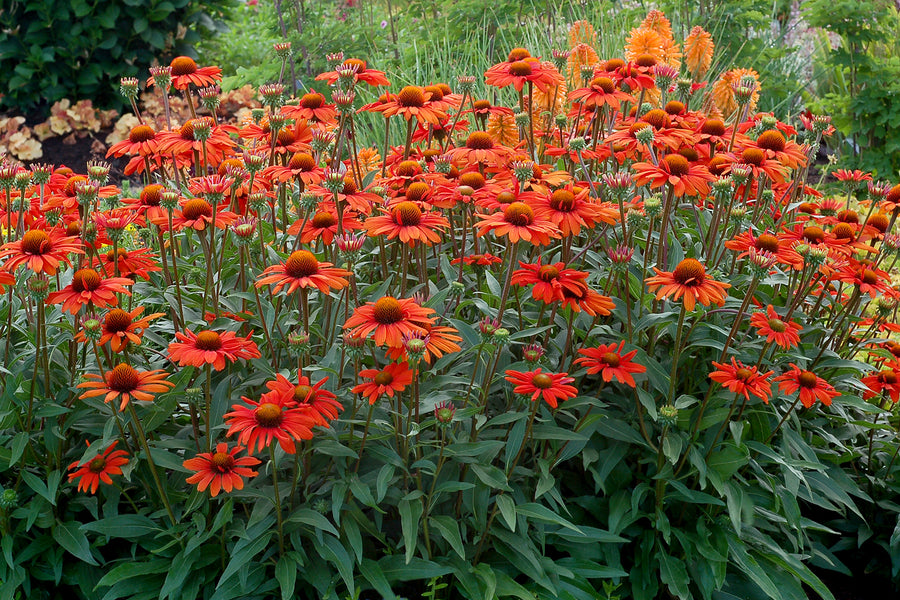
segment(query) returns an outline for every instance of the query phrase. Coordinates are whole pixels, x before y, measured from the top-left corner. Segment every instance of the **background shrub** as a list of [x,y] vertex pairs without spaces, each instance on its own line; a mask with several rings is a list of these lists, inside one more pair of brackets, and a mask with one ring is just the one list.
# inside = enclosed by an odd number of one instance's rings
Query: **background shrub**
[[24,110],[45,109],[62,98],[92,99],[100,107],[117,107],[122,104],[117,89],[120,77],[143,75],[154,60],[161,60],[168,54],[193,54],[192,46],[202,38],[218,31],[223,27],[222,20],[235,4],[235,0],[30,0],[11,2],[8,7],[0,9],[0,87],[5,93],[0,99],[0,107]]

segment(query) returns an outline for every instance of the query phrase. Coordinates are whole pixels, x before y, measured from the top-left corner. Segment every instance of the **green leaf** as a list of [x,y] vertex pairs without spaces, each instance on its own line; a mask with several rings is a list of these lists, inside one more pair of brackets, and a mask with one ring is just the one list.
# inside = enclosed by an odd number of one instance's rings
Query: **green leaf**
[[280,587],[282,600],[291,600],[294,596],[294,592],[297,574],[299,566],[291,553],[289,553],[279,559],[275,569],[275,575]]
[[385,600],[397,600],[397,596],[393,592],[388,581],[385,576],[379,564],[370,559],[364,559],[360,565],[360,572],[363,576]]
[[133,562],[129,560],[117,565],[104,575],[96,585],[94,589],[106,586],[110,586],[127,579],[144,575],[164,573],[171,568],[171,561],[167,559],[162,560],[154,560],[150,562]]
[[464,560],[466,559],[464,547],[459,530],[459,526],[456,520],[452,517],[448,515],[429,516],[429,521],[433,527],[439,531],[444,539],[448,542],[453,550]]
[[423,506],[418,493],[414,493],[409,494],[400,501],[398,507],[401,520],[401,527],[404,541],[405,551],[405,558],[407,565],[415,554],[419,523],[423,512]]
[[53,539],[68,552],[85,562],[95,566],[100,566],[91,554],[89,541],[86,536],[79,528],[79,524],[75,522],[58,523],[53,530]]
[[583,535],[583,531],[567,520],[561,517],[546,507],[536,503],[526,503],[516,507],[517,513],[526,517],[554,524],[560,525],[577,533]]
[[274,533],[270,531],[264,533],[254,540],[250,541],[243,539],[238,542],[235,546],[235,550],[231,552],[231,559],[222,574],[217,584],[217,589],[223,585],[228,579],[239,571],[244,566],[250,563],[252,559],[266,548]]
[[354,590],[353,569],[353,559],[343,546],[338,539],[329,535],[325,535],[323,546],[317,543],[316,547],[321,557],[335,565],[348,589]]
[[664,552],[659,552],[658,555],[660,562],[660,577],[662,582],[666,584],[670,592],[676,595],[683,600],[687,600],[691,598],[689,586],[690,579],[684,564],[682,561],[669,556]]
[[337,537],[339,536],[339,532],[329,520],[323,515],[311,509],[298,509],[292,513],[290,517],[285,520],[285,523],[299,522],[310,525],[318,530],[323,530]]
[[496,497],[496,503],[501,516],[509,529],[513,532],[515,532],[516,526],[516,509],[515,504],[511,497],[501,494]]
[[32,473],[26,470],[22,470],[21,473],[22,478],[28,486],[29,488],[55,506],[56,504],[55,498],[51,495],[47,486],[42,480]]
[[134,539],[164,531],[154,521],[145,516],[137,515],[119,515],[80,525],[80,530],[88,532],[92,532],[107,536],[128,539]]
[[26,446],[27,446],[29,437],[26,432],[19,432],[14,437],[10,447],[11,451],[9,459],[9,466],[11,467],[15,466],[22,455]]
[[508,484],[505,473],[497,467],[492,465],[486,465],[472,464],[471,467],[477,478],[490,488],[507,491],[512,491]]

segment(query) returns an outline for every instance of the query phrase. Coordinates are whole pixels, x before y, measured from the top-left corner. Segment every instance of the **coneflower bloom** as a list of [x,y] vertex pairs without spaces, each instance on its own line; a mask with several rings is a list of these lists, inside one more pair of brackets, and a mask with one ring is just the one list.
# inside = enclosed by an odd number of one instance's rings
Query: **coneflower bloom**
[[579,235],[582,227],[593,228],[599,221],[613,226],[618,221],[619,215],[618,210],[608,203],[595,203],[589,196],[589,190],[585,188],[579,188],[570,184],[554,191],[548,196],[541,196],[539,200],[531,203],[535,211],[536,216],[547,219],[558,227],[564,237]]
[[[207,159],[210,165],[216,166],[228,155],[234,152],[235,143],[228,133],[236,133],[237,129],[230,125],[217,125],[212,118],[204,116],[188,121],[175,131],[164,131],[157,134],[159,141],[157,149],[159,153],[166,154],[174,153],[179,156],[183,155],[187,158],[193,158],[195,152],[201,156],[205,145]],[[195,130],[201,127],[209,128],[210,132],[209,137],[202,141],[195,134]]]
[[76,315],[81,307],[91,303],[94,307],[101,308],[118,305],[117,293],[131,296],[131,292],[124,286],[131,286],[134,282],[130,279],[119,277],[103,277],[95,270],[88,268],[78,270],[74,273],[71,283],[59,291],[50,293],[46,300],[46,304],[55,304],[62,303],[62,310]]
[[33,272],[55,275],[61,262],[73,266],[68,254],[85,254],[79,237],[67,236],[65,230],[53,229],[49,233],[39,229],[33,229],[25,232],[21,239],[4,244],[0,249],[0,258],[7,258],[1,267],[7,271],[14,271],[17,267],[24,265]]
[[274,182],[284,183],[293,179],[302,181],[304,185],[319,184],[324,177],[324,170],[319,166],[311,155],[305,152],[295,152],[286,166],[278,165],[273,165],[263,170],[262,176]]
[[659,161],[659,165],[643,162],[635,163],[632,167],[636,174],[634,178],[636,185],[642,185],[649,184],[651,189],[659,188],[667,184],[672,186],[675,196],[680,197],[685,195],[692,196],[709,194],[709,182],[714,181],[715,177],[704,167],[698,164],[692,164],[683,156],[679,154],[669,154]]
[[608,106],[613,110],[619,110],[621,101],[632,102],[636,101],[631,95],[616,88],[615,81],[609,76],[600,75],[595,77],[588,83],[587,87],[577,89],[569,93],[570,100],[575,101],[582,102],[586,109],[592,110],[598,107]]
[[335,267],[331,263],[318,261],[312,253],[306,250],[299,250],[292,253],[284,262],[270,266],[262,273],[260,278],[256,283],[256,287],[274,284],[273,293],[277,293],[287,286],[287,294],[293,293],[299,288],[316,287],[320,292],[328,294],[331,289],[342,289],[350,284],[347,279],[352,273],[344,269]]
[[[202,198],[193,198],[185,201],[181,208],[174,211],[173,220],[173,230],[180,231],[187,228],[203,231],[211,224],[220,229],[225,229],[238,218],[238,214],[225,210],[214,210],[211,204]],[[167,217],[164,219],[154,220],[154,223],[163,228],[167,227]]]
[[224,369],[227,361],[234,362],[240,359],[247,359],[260,358],[261,355],[257,346],[250,338],[252,334],[248,334],[246,338],[239,337],[233,331],[219,332],[206,330],[195,333],[189,330],[175,334],[178,341],[170,343],[168,347],[169,358],[181,366],[189,366],[201,367],[210,363],[217,372]]
[[106,153],[106,157],[114,156],[121,157],[126,155],[133,156],[137,155],[142,157],[155,155],[159,144],[157,134],[151,126],[146,124],[139,124],[131,129],[127,138],[111,146]]
[[874,372],[860,380],[868,389],[863,393],[863,398],[867,400],[879,394],[885,394],[890,397],[892,402],[896,404],[900,398],[900,380],[896,368],[892,367],[897,363],[888,363],[887,368]]
[[604,382],[610,382],[614,379],[633,388],[637,386],[632,374],[646,372],[646,367],[632,361],[637,353],[637,349],[623,354],[625,341],[620,341],[618,345],[614,343],[610,344],[602,344],[594,348],[583,348],[578,351],[582,356],[576,359],[575,363],[587,367],[587,373],[591,375],[600,373]]
[[440,127],[441,121],[447,117],[446,113],[431,102],[432,92],[417,86],[406,86],[398,94],[389,96],[386,102],[379,107],[379,111],[383,113],[385,117],[389,117],[400,114],[407,122],[414,118],[419,122],[431,124],[435,127]]
[[[187,89],[191,83],[199,88],[210,86],[222,80],[222,70],[215,66],[199,67],[194,60],[186,56],[180,56],[173,59],[170,64],[172,81],[172,86],[180,90]],[[148,81],[148,85],[156,85],[152,75]]]
[[611,298],[603,295],[590,288],[586,284],[582,284],[575,287],[566,287],[562,288],[562,297],[561,304],[562,308],[568,308],[574,312],[584,311],[591,316],[608,316],[615,309],[615,305]]
[[334,104],[328,104],[326,98],[321,94],[310,88],[310,91],[301,97],[297,106],[289,105],[282,107],[281,112],[286,116],[290,118],[303,118],[314,122],[327,123],[331,122],[337,114],[337,112]]
[[[332,201],[320,203],[317,212],[309,219],[298,219],[288,228],[288,235],[295,235],[300,234],[300,240],[304,245],[320,239],[327,245],[331,245],[338,231],[338,222],[337,211]],[[364,228],[362,223],[357,219],[355,210],[350,209],[342,211],[341,225],[344,232],[360,230]]]
[[497,237],[507,236],[512,244],[522,240],[529,242],[535,245],[549,245],[551,238],[556,239],[560,237],[559,229],[548,220],[538,218],[531,206],[522,202],[512,202],[502,211],[487,215],[476,212],[476,216],[481,220],[476,223],[479,237],[492,231]]
[[261,451],[276,440],[285,452],[291,454],[295,453],[295,441],[313,438],[312,428],[316,423],[315,419],[305,411],[295,408],[296,403],[278,393],[266,392],[258,402],[242,396],[245,405],[234,404],[231,411],[223,416],[229,427],[227,436],[238,433],[238,443],[247,446],[250,453]]
[[768,378],[774,373],[772,371],[761,373],[756,366],[748,366],[732,357],[731,364],[711,363],[718,369],[710,373],[709,377],[734,393],[744,395],[748,401],[751,394],[767,403],[771,395],[771,383]]
[[112,484],[111,475],[117,475],[122,473],[121,467],[129,462],[127,453],[122,450],[114,450],[119,440],[115,440],[101,453],[83,463],[76,461],[70,464],[67,469],[75,472],[68,474],[68,482],[78,480],[78,491],[90,491],[91,494],[95,494],[101,481],[106,484]]
[[238,453],[242,452],[244,448],[238,445],[229,449],[227,443],[221,442],[216,445],[216,452],[201,453],[190,459],[183,461],[183,467],[196,472],[185,480],[189,484],[197,484],[198,491],[202,492],[209,488],[211,496],[215,497],[222,489],[230,493],[233,489],[242,490],[244,485],[244,478],[251,478],[258,475],[258,471],[253,471],[250,467],[260,464],[259,460],[251,456],[237,457]]
[[566,268],[565,263],[559,262],[552,264],[542,265],[540,258],[535,264],[519,262],[520,269],[513,272],[510,280],[511,284],[523,286],[532,285],[532,297],[536,300],[540,300],[547,304],[563,299],[563,289],[568,288],[576,292],[582,287],[588,276],[587,272]]
[[517,394],[530,395],[533,403],[539,396],[553,408],[557,408],[559,402],[577,396],[578,391],[574,386],[568,385],[575,380],[566,373],[543,373],[541,367],[533,371],[523,372],[512,370],[505,371],[505,379],[514,385],[513,392]]
[[671,298],[674,302],[683,297],[686,310],[693,310],[697,302],[705,306],[712,304],[720,305],[724,304],[728,288],[732,286],[727,283],[715,281],[707,275],[705,267],[696,259],[688,258],[681,261],[672,272],[667,272],[654,268],[656,275],[645,280],[651,292],[656,291],[656,299]]
[[796,346],[800,343],[800,338],[799,333],[802,329],[801,325],[793,321],[784,321],[776,312],[773,305],[769,304],[766,309],[765,313],[761,312],[757,312],[751,315],[750,325],[757,328],[757,333],[761,336],[766,336],[767,343],[774,343],[783,349],[790,348]]
[[266,386],[271,392],[279,394],[289,401],[296,403],[296,408],[306,411],[312,416],[317,425],[328,427],[330,421],[336,419],[343,407],[333,393],[321,387],[327,382],[328,376],[313,385],[309,378],[303,375],[299,376],[299,381],[295,384],[284,376],[276,373],[276,380],[267,382]]
[[827,406],[831,405],[833,398],[841,395],[834,387],[811,371],[800,369],[797,365],[790,363],[792,369],[773,380],[779,383],[779,389],[786,394],[793,394],[799,390],[799,398],[804,407],[811,408],[817,399]]
[[426,328],[434,322],[433,309],[419,306],[413,299],[395,298],[391,296],[385,296],[374,302],[369,302],[364,306],[356,308],[343,326],[353,338],[363,338],[373,335],[376,346],[403,347],[403,336],[416,332],[427,333]]
[[369,399],[369,405],[373,404],[383,395],[393,398],[396,392],[400,392],[412,383],[412,372],[408,367],[407,361],[400,363],[390,363],[382,369],[366,369],[359,372],[359,377],[365,381],[352,388],[352,393],[357,393]]
[[171,382],[165,380],[168,375],[164,370],[145,371],[141,372],[124,362],[105,372],[105,377],[95,374],[86,374],[85,377],[91,380],[79,384],[77,387],[89,390],[80,395],[80,399],[103,396],[105,404],[118,398],[120,402],[119,411],[123,410],[131,400],[144,401],[152,401],[156,393],[166,392],[175,385]]
[[150,277],[149,272],[161,272],[162,268],[149,248],[141,248],[130,250],[123,248],[114,249],[110,247],[107,252],[93,253],[91,266],[107,274],[112,274],[117,265],[120,276],[132,278],[138,277],[147,281]]
[[786,139],[783,133],[775,129],[763,131],[755,141],[748,141],[741,150],[748,148],[757,148],[765,153],[767,159],[774,160],[789,168],[797,168],[806,164],[807,160],[807,154],[803,147],[795,142]]
[[15,282],[15,278],[13,274],[6,271],[0,271],[0,291],[5,291],[5,286],[13,285]]
[[407,200],[396,203],[383,210],[386,214],[370,217],[363,224],[370,237],[385,235],[389,239],[399,238],[401,242],[413,246],[419,241],[428,246],[441,241],[441,235],[437,230],[448,229],[449,221],[438,213],[434,211],[423,211],[417,203]]
[[[141,345],[143,332],[149,325],[150,321],[165,315],[162,313],[154,313],[139,319],[146,307],[140,306],[129,312],[116,307],[107,312],[101,323],[101,335],[97,343],[101,346],[108,342],[112,350],[117,353],[121,352],[127,348],[129,343],[136,345]],[[87,339],[83,331],[74,336],[77,341],[83,342]]]
[[[368,68],[366,61],[354,58],[348,58],[342,62],[342,66],[355,66],[356,70],[354,76],[354,81],[361,81],[372,86],[389,86],[390,82],[385,76],[384,72]],[[326,80],[330,86],[338,80],[339,76],[336,70],[322,73],[316,76],[315,80]]]
[[545,92],[560,84],[564,83],[564,79],[551,62],[543,62],[538,58],[530,56],[527,50],[519,48],[511,51],[507,61],[493,65],[485,73],[485,84],[501,88],[512,85],[516,91],[521,91],[527,82],[531,82],[538,89]]
[[467,138],[463,146],[454,148],[448,151],[453,161],[458,163],[471,164],[483,163],[491,166],[504,165],[513,152],[509,147],[494,142],[490,134],[484,131],[473,131]]

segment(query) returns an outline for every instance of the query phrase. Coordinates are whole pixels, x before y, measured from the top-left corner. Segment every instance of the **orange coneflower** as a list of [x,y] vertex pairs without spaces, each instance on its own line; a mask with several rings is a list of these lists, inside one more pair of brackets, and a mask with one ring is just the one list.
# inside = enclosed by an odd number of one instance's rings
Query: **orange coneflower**
[[540,300],[547,304],[563,300],[563,290],[567,288],[577,291],[581,288],[588,276],[587,272],[566,268],[563,262],[543,265],[539,257],[537,264],[519,262],[520,269],[513,272],[510,279],[511,284],[522,286],[532,285],[532,297],[536,300]]
[[692,196],[709,194],[709,182],[714,181],[715,177],[710,173],[706,167],[696,163],[691,163],[683,156],[679,154],[669,154],[660,161],[658,165],[642,162],[631,165],[636,174],[634,180],[637,185],[649,184],[651,189],[659,188],[667,184],[672,186],[675,196],[680,197],[685,195]]
[[261,355],[257,346],[251,339],[252,332],[245,338],[239,337],[233,332],[228,331],[219,333],[211,330],[206,330],[195,333],[189,330],[185,330],[175,334],[178,341],[170,343],[168,347],[169,358],[181,366],[189,366],[201,367],[210,363],[217,372],[224,369],[226,365],[226,358],[230,363],[241,359],[259,358]]
[[577,187],[570,183],[564,187],[555,190],[548,196],[540,196],[538,200],[531,203],[536,215],[541,218],[545,218],[558,227],[564,237],[579,235],[582,227],[593,228],[599,221],[613,226],[618,221],[619,215],[618,210],[608,203],[597,203],[590,198],[589,189]]
[[287,105],[282,107],[281,112],[286,116],[290,118],[301,118],[315,122],[328,123],[334,119],[337,113],[336,109],[334,104],[328,104],[326,98],[321,94],[310,88],[310,91],[301,97],[297,106]]
[[897,403],[900,398],[900,378],[897,371],[897,363],[893,362],[889,362],[879,371],[873,372],[860,380],[868,389],[863,393],[863,398],[867,400],[877,395],[887,393],[893,403]]
[[646,372],[646,367],[632,361],[638,350],[635,350],[622,354],[625,342],[621,340],[618,345],[614,343],[610,344],[602,344],[594,348],[583,348],[578,351],[582,356],[576,359],[574,363],[586,366],[588,374],[592,375],[600,373],[604,381],[609,382],[614,378],[620,382],[633,388],[637,386],[632,374]]
[[331,289],[342,289],[350,284],[347,279],[352,273],[344,269],[335,267],[330,262],[319,262],[313,254],[306,250],[296,250],[284,262],[273,265],[265,269],[256,283],[257,289],[266,285],[276,284],[272,291],[276,294],[287,285],[287,294],[293,293],[299,288],[316,287],[320,292],[328,294]]
[[[160,154],[175,154],[186,159],[192,160],[194,155],[201,156],[205,145],[207,160],[211,166],[216,166],[228,155],[234,153],[235,143],[229,135],[238,131],[231,125],[217,125],[211,117],[204,116],[188,121],[175,131],[163,131],[158,134],[159,142],[157,149]],[[201,126],[209,129],[210,133],[208,138],[204,142],[196,137],[195,130]]]
[[523,372],[512,370],[505,371],[505,379],[514,385],[513,392],[517,394],[531,395],[531,401],[535,402],[539,396],[553,408],[557,408],[559,402],[577,396],[578,391],[575,387],[567,384],[574,382],[574,378],[568,376],[568,373],[543,373],[541,367],[533,371]]
[[287,165],[273,165],[263,170],[262,175],[265,178],[280,183],[284,183],[293,179],[302,181],[305,185],[316,184],[320,183],[324,177],[324,169],[319,166],[313,156],[305,152],[295,152],[291,158]]
[[119,277],[102,277],[96,270],[89,268],[83,268],[74,273],[71,283],[59,291],[50,293],[46,300],[46,304],[55,304],[62,303],[62,310],[76,315],[81,308],[90,303],[95,307],[101,308],[118,305],[117,293],[132,295],[125,286],[131,286],[134,282],[130,279]]
[[237,454],[245,449],[238,445],[229,449],[227,443],[222,442],[217,444],[215,452],[201,453],[190,459],[183,461],[183,466],[196,473],[187,478],[186,483],[197,484],[198,491],[203,492],[209,487],[211,496],[215,497],[223,488],[226,492],[243,489],[244,477],[251,478],[257,476],[258,472],[249,468],[260,464],[259,459],[249,456],[237,458]]
[[142,157],[155,155],[159,144],[159,140],[157,134],[151,126],[146,124],[139,124],[131,129],[127,138],[111,146],[107,152],[106,157],[114,156],[121,157],[127,155],[132,156],[137,155]]
[[812,407],[816,400],[820,400],[824,405],[829,406],[833,398],[841,395],[832,385],[811,371],[800,369],[795,363],[790,363],[792,369],[773,380],[779,383],[779,389],[786,394],[792,394],[799,390],[799,398],[804,407],[808,408]]
[[[356,69],[354,77],[354,81],[361,81],[373,86],[389,86],[390,83],[383,72],[368,68],[366,61],[354,58],[349,58],[343,61],[342,65],[349,66],[354,66]],[[327,80],[328,84],[332,85],[337,81],[339,76],[337,71],[328,71],[320,74],[316,76],[315,80]]]
[[[173,216],[173,230],[178,231],[188,228],[203,231],[211,224],[220,229],[225,229],[238,218],[238,214],[224,210],[214,210],[211,204],[202,198],[191,198],[184,201],[180,208],[175,210]],[[167,222],[161,220],[153,222],[161,227],[167,227]],[[212,221],[215,215],[215,222]]]
[[526,82],[531,82],[534,86],[543,91],[549,90],[563,82],[563,78],[551,62],[543,62],[538,58],[531,56],[527,50],[517,48],[510,52],[508,60],[491,66],[485,73],[485,84],[501,88],[512,85],[516,91],[521,92]]
[[120,276],[132,278],[139,277],[145,280],[149,280],[149,273],[161,271],[162,269],[156,259],[156,255],[148,248],[142,248],[131,250],[119,248],[115,251],[110,247],[108,251],[94,254],[91,264],[93,268],[101,270],[105,273],[114,273],[114,265],[118,266]]
[[450,222],[436,211],[423,211],[417,203],[405,200],[383,209],[385,214],[371,217],[364,222],[364,226],[369,236],[374,237],[381,235],[386,235],[388,239],[398,238],[404,243],[414,247],[418,240],[427,246],[441,241],[441,236],[437,230],[447,229]]
[[566,287],[562,288],[562,295],[561,306],[577,313],[583,310],[590,316],[608,316],[615,309],[615,305],[611,298],[599,293],[582,283],[583,284],[573,287]]
[[352,388],[352,393],[358,393],[369,399],[369,405],[374,404],[380,396],[385,394],[393,399],[395,392],[402,392],[412,381],[412,372],[409,368],[407,362],[387,364],[383,369],[366,369],[359,372],[359,378],[366,380]]
[[114,450],[119,440],[115,440],[101,453],[83,463],[76,461],[70,464],[67,469],[74,472],[68,475],[69,482],[78,480],[77,490],[95,494],[101,481],[107,484],[112,484],[111,475],[117,475],[122,473],[121,467],[128,463],[127,453],[122,450]]
[[802,329],[801,325],[793,321],[785,321],[776,313],[773,305],[769,304],[766,308],[765,313],[761,312],[757,312],[751,315],[750,324],[757,329],[757,333],[761,336],[766,336],[767,343],[774,343],[784,349],[796,346],[800,343],[799,333]]
[[737,394],[743,394],[748,401],[751,394],[767,403],[771,394],[771,383],[769,379],[773,371],[761,373],[757,366],[748,366],[732,357],[731,364],[723,364],[713,361],[712,364],[718,369],[710,373],[709,378],[721,384],[725,388]]
[[[149,325],[150,321],[165,315],[165,313],[153,313],[142,318],[138,318],[144,311],[146,307],[140,306],[129,312],[116,308],[112,309],[105,315],[101,324],[101,335],[97,343],[101,346],[109,341],[111,350],[117,353],[124,351],[130,343],[137,345],[141,345],[143,332]],[[75,336],[76,341],[83,342],[87,339],[83,330]]]
[[407,122],[414,118],[419,122],[428,123],[436,127],[440,127],[442,119],[447,117],[446,113],[438,106],[431,102],[432,92],[418,86],[406,86],[397,95],[390,95],[387,101],[380,106],[379,111],[383,113],[385,117],[389,117],[400,114]]
[[151,221],[155,218],[167,218],[167,211],[159,205],[162,198],[162,193],[166,191],[165,187],[159,184],[150,184],[143,188],[137,198],[122,198],[123,205],[135,211],[138,216],[136,220],[139,224],[145,224],[145,219]]
[[130,400],[143,401],[152,401],[155,394],[168,391],[175,385],[165,379],[169,375],[163,370],[155,370],[142,372],[125,363],[121,363],[105,373],[105,377],[97,374],[86,374],[85,377],[92,380],[80,383],[77,387],[89,390],[79,395],[80,399],[103,396],[105,404],[117,398],[121,400],[119,410],[124,410]]
[[[337,211],[332,201],[321,202],[313,217],[306,219],[296,219],[286,232],[290,235],[300,235],[300,241],[305,244],[321,239],[325,244],[331,244],[338,231],[338,222]],[[343,211],[341,219],[342,231],[353,231],[364,229],[363,225],[356,217],[356,212],[349,209]]]
[[434,322],[433,309],[419,306],[414,300],[385,296],[374,302],[369,302],[364,306],[356,308],[343,326],[353,338],[364,338],[374,333],[373,339],[378,346],[400,347],[404,344],[401,338],[414,332],[427,333],[426,328]]
[[692,258],[688,258],[681,261],[672,272],[662,271],[654,267],[655,275],[645,280],[651,293],[658,289],[656,299],[671,298],[675,302],[683,296],[685,310],[693,310],[697,302],[705,306],[712,304],[722,305],[725,301],[726,291],[731,285],[727,283],[715,281],[707,275],[705,267],[698,261]]
[[448,153],[454,162],[469,164],[484,163],[488,165],[503,165],[512,153],[511,149],[501,144],[495,142],[489,133],[482,131],[475,131],[470,133],[464,146],[451,149]]
[[249,453],[261,451],[276,440],[285,452],[291,454],[295,453],[295,441],[313,438],[312,428],[316,423],[315,419],[305,411],[295,408],[296,403],[276,392],[266,392],[258,402],[242,396],[245,405],[234,404],[231,411],[223,416],[229,427],[228,436],[238,432],[238,443],[247,445]]
[[10,272],[22,265],[36,273],[56,274],[60,263],[73,264],[67,255],[72,253],[84,254],[81,240],[74,236],[67,236],[65,229],[54,229],[49,232],[38,229],[26,231],[21,239],[4,244],[0,249],[0,258],[7,258],[1,268]]
[[[199,67],[194,60],[186,56],[178,56],[172,60],[170,64],[171,68],[172,84],[176,89],[182,90],[187,89],[191,83],[199,88],[212,85],[222,80],[222,70],[216,66]],[[148,81],[148,85],[156,85],[152,75]]]
[[279,394],[289,401],[296,403],[296,408],[302,411],[306,411],[315,421],[317,425],[329,427],[329,421],[336,419],[343,407],[337,399],[335,394],[321,387],[327,382],[328,376],[312,385],[310,379],[304,375],[300,375],[298,383],[294,383],[281,374],[276,374],[276,380],[266,382],[266,386],[271,392]]
[[613,110],[618,110],[622,101],[631,102],[636,101],[631,95],[616,88],[615,83],[611,77],[600,75],[593,78],[586,87],[577,89],[569,93],[569,99],[573,101],[579,101],[584,104],[584,108],[590,110],[604,106],[608,106]]
[[805,165],[807,161],[807,151],[794,141],[786,139],[783,133],[774,128],[760,134],[756,141],[746,141],[738,151],[742,151],[747,148],[757,148],[763,151],[768,159],[774,160],[788,168],[797,168]]
[[15,282],[15,278],[13,274],[5,271],[0,271],[0,291],[5,291],[5,286],[13,285]]
[[517,243],[520,239],[536,245],[549,245],[551,238],[556,239],[560,237],[559,229],[550,221],[537,216],[534,211],[528,204],[521,202],[512,202],[502,210],[489,215],[479,213],[475,215],[481,220],[475,224],[479,228],[478,235],[482,236],[492,231],[497,237],[508,236],[511,243]]

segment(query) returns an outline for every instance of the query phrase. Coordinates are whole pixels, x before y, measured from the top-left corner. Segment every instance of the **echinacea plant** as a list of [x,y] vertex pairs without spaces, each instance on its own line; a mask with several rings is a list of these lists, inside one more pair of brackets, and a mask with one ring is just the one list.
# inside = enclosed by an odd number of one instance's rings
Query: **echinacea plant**
[[[711,70],[714,39],[695,26],[679,51],[666,16],[652,10],[619,57],[583,61],[586,21],[573,25],[573,47],[546,60],[521,47],[477,78],[396,88],[370,61],[338,56],[317,90],[292,98],[282,80],[259,88],[264,107],[243,123],[220,122],[213,109],[222,71],[181,56],[153,73],[156,94],[184,96],[195,116],[176,128],[140,124],[108,153],[146,183],[127,197],[96,168],[83,175],[64,167],[29,172],[10,163],[0,168],[2,394],[0,398],[1,588],[7,597],[32,597],[39,590],[103,598],[357,598],[368,589],[385,598],[597,598],[764,598],[834,597],[820,577],[828,569],[846,572],[842,535],[878,538],[866,546],[874,565],[900,565],[895,543],[898,443],[893,409],[900,394],[896,274],[900,184],[860,197],[870,173],[845,173],[838,198],[812,187],[814,151],[828,130],[810,121],[806,133],[754,107],[763,81],[744,69]],[[275,47],[283,77],[290,47]]]

